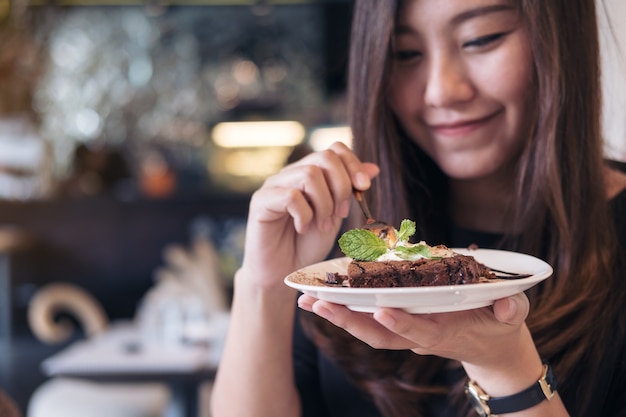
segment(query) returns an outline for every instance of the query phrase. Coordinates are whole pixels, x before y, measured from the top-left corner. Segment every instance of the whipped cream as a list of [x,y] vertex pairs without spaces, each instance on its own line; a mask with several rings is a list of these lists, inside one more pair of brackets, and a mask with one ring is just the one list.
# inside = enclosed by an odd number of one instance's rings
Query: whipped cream
[[[395,247],[388,249],[386,253],[380,256],[375,260],[376,262],[399,261],[403,261],[408,260],[397,255],[395,248],[400,246],[411,247],[422,245],[428,246],[431,256],[437,258],[445,258],[455,256],[456,253],[444,245],[431,246],[422,241],[414,244],[412,243],[402,241],[397,243]],[[416,254],[407,259],[411,261],[415,261],[426,257],[420,254]]]

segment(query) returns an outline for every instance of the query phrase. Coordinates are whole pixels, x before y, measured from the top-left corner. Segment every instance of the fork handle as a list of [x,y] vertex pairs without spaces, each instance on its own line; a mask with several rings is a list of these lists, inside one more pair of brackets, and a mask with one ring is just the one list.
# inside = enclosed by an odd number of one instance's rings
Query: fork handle
[[357,201],[362,212],[367,221],[374,221],[373,217],[370,211],[362,191],[361,190],[353,189],[353,194],[356,200]]

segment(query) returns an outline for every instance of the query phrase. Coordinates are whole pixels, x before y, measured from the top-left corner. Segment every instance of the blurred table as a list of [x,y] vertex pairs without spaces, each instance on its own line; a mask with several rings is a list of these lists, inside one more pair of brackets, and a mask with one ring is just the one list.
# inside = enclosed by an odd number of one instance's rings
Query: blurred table
[[221,342],[194,345],[147,343],[143,342],[138,328],[128,321],[113,324],[110,329],[97,337],[77,342],[42,362],[43,371],[50,377],[61,376],[87,379],[100,382],[164,382],[170,387],[172,395],[171,412],[178,417],[198,417],[198,389],[203,382],[214,378],[221,352]]
[[8,373],[1,370],[9,369],[10,365],[10,353],[12,344],[13,332],[13,290],[12,275],[14,257],[19,251],[23,251],[28,248],[33,244],[33,237],[28,233],[18,227],[0,223],[0,387],[5,387],[9,385],[9,378]]
[[12,268],[12,256],[18,251],[24,250],[33,244],[33,238],[26,232],[15,226],[0,224],[0,343],[9,344],[12,334],[12,307],[13,301],[11,296],[13,291],[11,282]]

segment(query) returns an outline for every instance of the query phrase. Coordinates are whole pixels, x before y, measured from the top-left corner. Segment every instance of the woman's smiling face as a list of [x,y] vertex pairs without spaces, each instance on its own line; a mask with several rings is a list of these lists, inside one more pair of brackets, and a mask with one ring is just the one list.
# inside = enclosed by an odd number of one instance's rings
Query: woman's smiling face
[[406,133],[435,161],[449,177],[459,179],[476,179],[496,174],[518,156],[530,133],[534,104],[533,63],[528,33],[511,3],[505,0],[405,0],[398,14],[392,49],[392,66],[388,97],[389,103]]

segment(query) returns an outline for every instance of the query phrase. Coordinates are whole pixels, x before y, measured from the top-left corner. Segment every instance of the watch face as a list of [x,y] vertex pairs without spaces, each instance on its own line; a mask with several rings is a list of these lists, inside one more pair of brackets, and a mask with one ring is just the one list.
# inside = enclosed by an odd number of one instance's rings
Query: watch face
[[479,416],[484,417],[489,417],[489,412],[490,414],[489,408],[480,397],[481,393],[477,391],[475,386],[469,384],[466,388],[466,393],[474,409]]
[[478,399],[472,396],[469,396],[471,404],[478,415],[482,417],[486,417],[489,415],[485,412],[483,403]]

